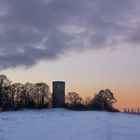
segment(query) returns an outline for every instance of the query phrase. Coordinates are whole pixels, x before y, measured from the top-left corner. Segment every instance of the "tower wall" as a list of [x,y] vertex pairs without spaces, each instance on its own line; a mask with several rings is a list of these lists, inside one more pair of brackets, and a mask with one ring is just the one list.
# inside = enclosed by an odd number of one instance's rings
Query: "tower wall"
[[65,103],[65,82],[61,81],[54,81],[53,84],[53,107],[56,108],[60,108],[64,107]]

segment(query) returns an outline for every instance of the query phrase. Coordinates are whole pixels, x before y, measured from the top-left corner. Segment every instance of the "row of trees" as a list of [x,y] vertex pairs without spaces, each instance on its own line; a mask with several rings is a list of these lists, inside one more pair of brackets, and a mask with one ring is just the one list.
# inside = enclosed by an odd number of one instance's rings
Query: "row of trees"
[[[19,83],[11,83],[11,81],[4,75],[0,75],[0,108],[3,110],[16,110],[24,108],[38,108],[36,109],[44,108],[48,108],[52,103],[52,96],[49,90],[49,86],[45,83],[41,82],[42,83],[34,83],[36,84],[30,83],[23,84]],[[99,110],[116,111],[113,106],[113,105],[116,101],[116,100],[112,92],[108,89],[104,90],[102,90],[97,94],[95,94],[93,98],[89,97],[87,97],[83,102],[83,100],[80,96],[80,95],[74,92],[69,92],[66,97],[65,102],[66,102],[65,107],[69,109],[80,110]]]
[[86,97],[84,101],[80,96],[78,96],[80,95],[74,92],[69,92],[66,98],[66,105],[69,109],[80,110],[100,110],[113,111],[117,112],[120,110],[115,109],[113,105],[113,104],[117,102],[117,101],[114,96],[112,92],[108,89],[104,90],[100,90],[100,92],[96,94],[95,94],[93,98],[89,97]]
[[11,84],[11,80],[10,82],[5,75],[0,75],[0,106],[2,109],[3,110],[15,110],[25,108],[39,108],[48,107],[50,102],[50,97],[51,95],[49,91],[49,87],[46,83],[40,82],[42,83],[31,84],[33,83],[28,83],[24,84],[18,83]]

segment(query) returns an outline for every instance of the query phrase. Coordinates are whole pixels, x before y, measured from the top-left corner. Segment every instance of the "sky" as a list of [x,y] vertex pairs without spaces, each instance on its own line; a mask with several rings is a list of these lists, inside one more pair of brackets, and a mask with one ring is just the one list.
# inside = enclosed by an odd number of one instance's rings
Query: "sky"
[[140,107],[140,52],[140,0],[85,0],[70,0],[72,1],[61,0],[0,0],[0,73],[7,75],[8,78],[14,82],[19,82],[23,83],[28,82],[47,82],[51,89],[51,81],[60,80],[66,81],[66,92],[73,91],[77,92],[83,97],[88,96],[92,96],[100,90],[108,88],[112,90],[115,96],[118,100],[116,106],[120,108],[127,107]]

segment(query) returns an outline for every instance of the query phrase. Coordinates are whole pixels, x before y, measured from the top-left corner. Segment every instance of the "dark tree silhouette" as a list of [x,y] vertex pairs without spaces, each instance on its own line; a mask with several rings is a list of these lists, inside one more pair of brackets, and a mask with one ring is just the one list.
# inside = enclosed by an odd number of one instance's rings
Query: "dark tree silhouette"
[[10,86],[11,87],[10,90],[11,90],[10,93],[11,97],[10,95],[11,98],[10,98],[13,105],[14,110],[15,110],[19,109],[24,108],[25,100],[24,102],[25,92],[25,86],[23,84],[17,83],[15,83]]
[[0,75],[0,108],[3,109],[8,110],[10,107],[9,96],[8,95],[10,91],[10,87],[11,81],[4,75]]
[[35,101],[34,99],[36,107],[37,108],[41,108],[46,106],[46,108],[49,104],[49,88],[47,84],[45,83],[36,83],[35,86],[35,91],[34,95],[35,99],[34,97]]
[[111,111],[115,110],[113,106],[113,104],[117,101],[114,96],[112,92],[108,89],[104,90],[99,90],[101,91],[97,94],[95,94],[95,95],[92,101],[91,100],[91,105],[93,109],[98,110],[102,110]]
[[25,104],[25,108],[35,108],[35,96],[34,98],[35,94],[34,96],[35,90],[35,84],[30,83],[26,83],[25,86],[25,98],[24,96]]
[[26,83],[25,85],[20,83],[16,83],[12,84],[11,83],[7,78],[5,75],[0,75],[0,110],[5,110],[3,111],[10,110],[16,110],[24,108],[46,108],[49,106],[50,102],[51,94],[50,96],[49,87],[46,83],[35,83],[37,84]]
[[69,109],[73,109],[78,110],[82,108],[83,108],[84,105],[82,103],[82,99],[79,94],[78,94],[75,92],[69,92],[66,97],[66,105]]

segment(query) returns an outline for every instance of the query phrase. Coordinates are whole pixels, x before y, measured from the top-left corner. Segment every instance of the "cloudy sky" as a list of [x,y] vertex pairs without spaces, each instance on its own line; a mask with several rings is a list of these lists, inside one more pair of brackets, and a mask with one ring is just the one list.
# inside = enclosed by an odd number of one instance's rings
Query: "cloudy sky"
[[84,96],[92,95],[101,89],[108,88],[112,90],[118,99],[118,103],[117,106],[122,107],[140,106],[140,25],[140,0],[60,0],[0,0],[0,69],[1,73],[6,74],[13,82],[37,82],[42,81],[47,82],[51,87],[51,82],[54,80],[65,80],[67,83],[67,91],[75,91]]

